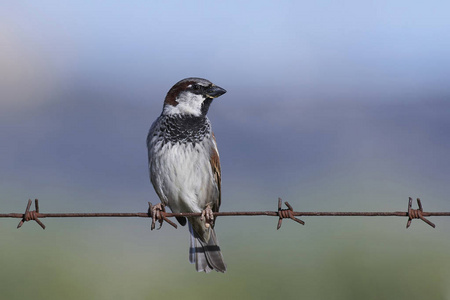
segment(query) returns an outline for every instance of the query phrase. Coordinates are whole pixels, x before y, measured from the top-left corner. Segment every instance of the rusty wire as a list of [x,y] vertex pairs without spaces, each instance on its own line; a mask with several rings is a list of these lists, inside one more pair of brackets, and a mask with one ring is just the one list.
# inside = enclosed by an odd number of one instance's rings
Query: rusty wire
[[[304,226],[305,222],[295,217],[297,216],[333,216],[337,217],[344,216],[387,216],[408,217],[406,228],[409,227],[413,219],[420,219],[435,229],[435,224],[424,217],[433,216],[450,216],[450,212],[424,212],[422,205],[421,200],[417,197],[418,209],[413,209],[412,204],[413,200],[410,196],[408,203],[408,207],[406,212],[399,211],[389,212],[300,212],[294,211],[291,205],[286,201],[287,210],[282,208],[282,201],[280,197],[278,200],[278,211],[254,211],[232,212],[214,212],[213,216],[271,216],[278,217],[277,230],[281,227],[283,219],[289,218]],[[149,201],[149,207],[147,213],[52,213],[43,213],[39,212],[39,201],[35,198],[35,210],[30,211],[32,200],[28,200],[25,213],[16,213],[0,214],[0,218],[20,218],[21,220],[17,227],[20,228],[25,222],[33,220],[37,222],[44,230],[46,226],[39,220],[43,218],[64,218],[69,217],[73,218],[80,217],[132,217],[151,218],[152,222],[151,229],[153,230],[157,221],[160,225],[158,229],[162,226],[163,222],[166,222],[175,228],[177,228],[176,224],[168,219],[172,217],[192,217],[196,216],[200,217],[203,213],[170,213],[166,212],[164,206],[156,208]]]

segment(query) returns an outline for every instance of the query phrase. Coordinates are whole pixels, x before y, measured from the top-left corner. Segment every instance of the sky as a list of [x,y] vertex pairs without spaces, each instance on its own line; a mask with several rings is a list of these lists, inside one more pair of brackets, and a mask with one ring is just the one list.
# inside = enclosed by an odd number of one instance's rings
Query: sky
[[[177,1],[75,1],[5,1],[0,10],[0,212],[23,212],[27,198],[39,198],[42,212],[145,212],[148,201],[159,202],[148,179],[145,139],[151,123],[160,115],[165,94],[175,82],[186,77],[205,77],[228,91],[213,102],[209,114],[219,145],[222,169],[222,211],[275,209],[278,196],[290,202],[298,211],[405,211],[408,197],[421,197],[426,211],[449,211],[450,131],[450,21],[448,17],[450,6],[445,0],[431,3],[404,1],[229,1],[225,2]],[[434,231],[416,220],[405,235],[404,220],[324,219],[305,218],[305,228],[285,221],[281,232],[272,231],[276,220],[222,218],[216,228],[229,270],[222,278],[219,274],[198,275],[187,260],[187,230],[164,228],[158,232],[150,232],[148,222],[141,220],[43,220],[49,226],[44,232],[31,222],[17,232],[15,220],[1,219],[0,232],[5,239],[2,276],[7,283],[27,265],[31,266],[24,280],[30,288],[17,289],[12,280],[4,294],[24,297],[41,286],[37,299],[122,298],[144,299],[157,284],[174,296],[198,291],[197,277],[209,283],[207,290],[219,289],[225,297],[279,295],[271,284],[258,287],[259,280],[281,286],[302,281],[304,293],[315,299],[377,299],[395,294],[397,299],[410,298],[413,291],[448,299],[448,263],[448,219],[435,218],[438,227]],[[408,259],[413,259],[430,278],[418,289],[420,278],[414,276]],[[170,288],[168,278],[176,278],[181,290]],[[29,239],[34,240],[34,250],[19,246]],[[35,275],[41,270],[48,280],[34,281]],[[35,252],[42,256],[42,262],[33,262]],[[412,247],[405,258],[404,245]],[[285,290],[286,298],[294,295]]]

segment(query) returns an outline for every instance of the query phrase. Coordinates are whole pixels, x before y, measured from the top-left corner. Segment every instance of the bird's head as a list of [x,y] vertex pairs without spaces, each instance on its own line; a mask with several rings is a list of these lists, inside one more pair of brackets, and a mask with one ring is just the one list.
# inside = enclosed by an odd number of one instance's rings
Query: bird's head
[[197,117],[206,115],[213,98],[216,98],[226,93],[226,90],[215,85],[206,79],[198,78],[186,78],[176,83],[168,92],[164,102],[163,115],[171,115],[178,114],[195,116]]

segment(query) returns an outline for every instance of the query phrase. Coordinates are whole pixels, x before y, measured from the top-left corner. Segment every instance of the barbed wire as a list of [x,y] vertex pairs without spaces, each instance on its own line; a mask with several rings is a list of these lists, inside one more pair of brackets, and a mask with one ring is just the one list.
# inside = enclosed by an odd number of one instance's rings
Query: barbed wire
[[[312,217],[319,216],[332,216],[336,217],[351,216],[358,216],[362,217],[371,216],[387,217],[385,216],[408,217],[406,228],[410,226],[413,219],[420,219],[435,229],[435,224],[424,217],[433,216],[450,216],[450,212],[424,212],[422,207],[421,200],[417,198],[418,209],[412,209],[413,198],[409,197],[408,206],[407,211],[381,212],[304,212],[294,211],[293,207],[287,202],[284,204],[288,207],[283,210],[281,197],[278,200],[278,207],[277,211],[249,211],[227,212],[212,212],[213,216],[273,216],[278,218],[277,230],[281,228],[282,220],[288,218],[304,226],[305,222],[295,217],[306,216]],[[39,201],[35,198],[35,210],[30,210],[33,201],[29,198],[25,213],[12,213],[0,214],[0,218],[20,218],[21,220],[17,227],[20,228],[25,222],[34,220],[45,230],[45,226],[40,219],[45,218],[67,218],[90,217],[129,217],[152,218],[151,230],[155,229],[156,222],[159,222],[159,229],[165,221],[176,229],[177,225],[168,218],[175,217],[194,217],[196,216],[203,217],[203,213],[170,213],[165,211],[164,205],[159,204],[154,206],[149,202],[149,207],[146,213],[139,212],[137,213],[41,213],[39,210]]]

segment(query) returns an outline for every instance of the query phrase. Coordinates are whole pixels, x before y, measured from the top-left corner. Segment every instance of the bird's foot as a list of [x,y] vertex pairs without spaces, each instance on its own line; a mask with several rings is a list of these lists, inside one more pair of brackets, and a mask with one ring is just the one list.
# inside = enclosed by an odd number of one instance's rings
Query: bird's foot
[[214,224],[214,217],[213,212],[210,206],[210,204],[207,204],[206,208],[202,211],[201,218],[202,221],[205,220],[205,227],[208,228],[212,225]]
[[159,203],[151,207],[151,213],[152,219],[151,230],[154,230],[156,226],[156,221],[160,222],[159,223],[159,227],[157,229],[159,230],[162,226],[164,219],[161,213],[161,212],[165,212],[165,206],[163,203]]

